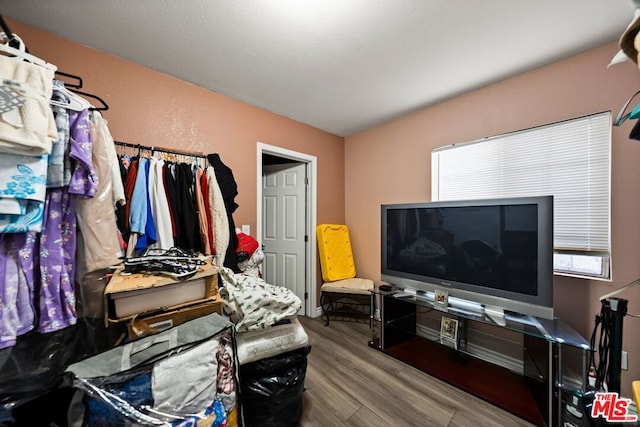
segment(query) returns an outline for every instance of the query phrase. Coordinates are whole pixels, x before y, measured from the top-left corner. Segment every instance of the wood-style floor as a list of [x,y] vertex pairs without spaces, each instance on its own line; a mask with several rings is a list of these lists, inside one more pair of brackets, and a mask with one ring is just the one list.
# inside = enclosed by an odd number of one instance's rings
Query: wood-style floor
[[321,426],[360,426],[364,427],[393,426],[446,426],[451,427],[502,426],[532,426],[529,423],[484,401],[447,384],[368,346],[369,332],[369,323],[333,321],[327,327],[320,318],[299,317],[309,337],[312,348],[309,357],[303,397],[303,414],[301,422],[302,427]]

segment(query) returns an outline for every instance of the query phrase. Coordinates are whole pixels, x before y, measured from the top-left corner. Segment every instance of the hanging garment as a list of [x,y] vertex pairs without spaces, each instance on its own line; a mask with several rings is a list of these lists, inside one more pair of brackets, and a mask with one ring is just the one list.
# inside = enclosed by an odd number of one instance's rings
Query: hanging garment
[[207,175],[209,191],[210,211],[210,215],[214,233],[214,243],[215,253],[214,264],[218,267],[223,267],[229,243],[229,228],[228,218],[224,204],[224,201],[218,184],[213,166],[207,167]]
[[[125,187],[129,166],[130,168],[131,160],[128,156],[119,156],[117,159],[118,168],[120,172],[119,179],[123,187],[123,194],[124,200],[120,203],[116,203],[116,221],[121,237],[125,243],[128,239],[129,233],[127,227],[128,220],[126,214],[128,204],[127,201],[128,199]],[[114,198],[116,197],[114,193]]]
[[215,248],[215,240],[214,236],[212,220],[211,215],[211,209],[209,195],[209,187],[208,180],[206,172],[203,171],[201,178],[201,189],[203,197],[205,208],[205,212],[207,219],[207,237],[212,255],[216,255]]
[[174,245],[178,247],[184,247],[179,235],[178,223],[181,221],[181,210],[178,203],[178,191],[175,172],[176,170],[176,164],[171,162],[166,162],[164,169],[164,179],[165,189],[172,220],[172,229],[174,240]]
[[0,154],[0,213],[19,215],[24,214],[27,200],[43,202],[46,190],[46,181],[47,165],[46,156],[27,156],[7,154]]
[[174,212],[176,200],[175,187],[175,182],[173,178],[172,167],[172,163],[168,162],[164,162],[163,167],[162,173],[163,179],[162,181],[164,186],[165,194],[167,197],[167,205],[169,209],[171,223],[172,235],[174,238],[174,246],[177,233],[175,222],[176,221]]
[[127,256],[131,256],[135,253],[141,253],[148,246],[156,241],[155,229],[150,210],[148,188],[148,181],[149,161],[145,158],[140,158],[138,164],[137,173],[132,196],[130,200],[130,215],[129,217],[131,234],[128,246]]
[[70,125],[70,151],[69,156],[75,160],[76,164],[69,185],[69,193],[84,197],[93,197],[97,191],[98,180],[93,167],[92,158],[92,145],[89,120],[87,109],[79,112],[74,111],[70,111],[69,115]]
[[205,198],[202,187],[202,177],[204,173],[201,167],[196,170],[195,185],[195,196],[197,204],[197,212],[199,220],[199,225],[200,237],[205,255],[211,255],[211,248],[208,235],[209,223],[209,215],[204,202]]
[[125,197],[128,202],[125,206],[124,223],[123,236],[130,234],[131,228],[130,219],[133,194],[135,188],[135,184],[137,180],[137,175],[139,162],[139,158],[135,157],[130,160],[130,163],[128,168],[124,185],[125,191]]
[[29,243],[27,244],[27,233],[3,235],[0,239],[0,304],[2,308],[0,312],[0,349],[16,345],[17,337],[33,329],[35,322],[35,312],[32,305],[33,297],[33,263],[29,262],[32,255],[34,236],[30,235]]
[[56,80],[53,83],[53,93],[52,100],[57,103],[51,105],[57,130],[58,138],[52,144],[51,153],[48,158],[47,181],[47,187],[51,188],[56,187],[68,186],[71,179],[72,170],[71,159],[69,156],[70,133],[69,124],[69,114],[68,110],[59,104],[67,104],[69,99],[63,90],[64,86],[63,82]]
[[43,220],[44,204],[39,202],[28,201],[26,206],[24,215],[10,215],[0,214],[0,234],[5,233],[19,233],[31,231],[37,231],[41,230]]
[[36,318],[35,295],[37,279],[37,252],[36,245],[39,238],[39,234],[34,232],[12,234],[13,245],[12,250],[18,265],[18,283],[19,291],[17,300],[18,304],[17,306],[20,320],[20,325],[17,330],[18,335],[21,335],[32,330],[36,325]]
[[152,158],[148,160],[150,161],[149,171],[149,196],[152,215],[155,222],[156,236],[156,243],[149,245],[153,248],[164,249],[171,249],[174,245],[174,241],[169,206],[165,189],[163,172],[164,166],[164,160]]
[[155,225],[155,220],[151,208],[151,204],[149,190],[149,179],[150,163],[148,160],[144,165],[147,191],[146,192],[146,200],[144,201],[146,208],[146,221],[143,234],[139,234],[138,239],[135,245],[135,251],[140,254],[144,252],[144,250],[153,244],[157,241],[157,237]]
[[97,111],[93,111],[90,118],[90,126],[92,137],[101,139],[104,143],[106,151],[105,155],[109,160],[111,180],[112,190],[112,205],[124,204],[126,201],[119,160],[115,148],[115,144],[108,127],[108,121]]
[[56,331],[76,323],[75,293],[73,285],[75,269],[76,237],[76,223],[75,198],[63,189],[47,189],[47,195],[45,206],[43,229],[39,241],[39,267],[40,271],[39,296],[39,331],[44,333]]
[[5,153],[36,156],[47,155],[51,152],[52,143],[58,137],[53,113],[49,105],[52,94],[54,71],[16,58],[0,55],[0,71],[3,81],[0,87],[4,100],[0,115],[0,152]]
[[76,247],[76,215],[74,203],[75,199],[62,188],[47,189],[44,207],[44,218],[41,232],[19,233],[0,235],[0,295],[2,308],[0,315],[0,347],[14,345],[16,337],[25,333],[34,328],[36,309],[38,314],[38,330],[43,333],[53,332],[67,327],[76,323],[75,294],[73,283]]
[[216,178],[222,194],[228,218],[229,232],[229,241],[224,260],[224,266],[230,268],[235,272],[239,272],[236,250],[238,242],[235,230],[235,223],[232,215],[239,206],[235,202],[235,198],[238,194],[236,181],[235,181],[232,170],[222,162],[218,154],[214,153],[207,156],[208,161],[214,169]]
[[237,186],[232,170],[222,162],[218,154],[214,153],[207,156],[207,159],[214,168],[216,176],[218,182],[225,201],[225,205],[229,213],[234,213],[238,207],[238,205],[235,201],[235,197],[238,195]]
[[30,231],[40,231],[42,224],[42,211],[46,192],[47,156],[28,156],[0,153],[0,233],[14,233]]
[[[76,203],[77,223],[78,233],[76,262],[77,266],[76,277],[78,283],[82,283],[82,279],[86,273],[107,268],[118,263],[122,253],[116,221],[113,191],[114,186],[112,170],[112,159],[109,153],[108,146],[113,146],[113,141],[108,139],[107,134],[99,129],[102,123],[91,120],[90,127],[92,138],[92,164],[99,183],[93,198],[77,198]],[[116,180],[120,183],[120,189],[122,187],[119,175]]]
[[184,163],[180,163],[175,166],[175,171],[177,195],[177,211],[178,217],[176,221],[177,234],[176,245],[182,249],[191,250],[202,252],[202,247],[199,236],[199,222],[196,209],[194,194],[194,180],[191,165]]

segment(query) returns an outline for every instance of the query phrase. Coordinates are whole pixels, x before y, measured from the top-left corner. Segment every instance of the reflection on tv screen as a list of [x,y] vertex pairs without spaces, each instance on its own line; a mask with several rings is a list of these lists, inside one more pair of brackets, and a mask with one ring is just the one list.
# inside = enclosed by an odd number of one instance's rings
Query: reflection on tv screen
[[450,281],[460,282],[530,295],[537,295],[537,272],[538,260],[537,241],[538,229],[537,206],[533,204],[503,206],[479,206],[391,209],[387,212],[387,269]]

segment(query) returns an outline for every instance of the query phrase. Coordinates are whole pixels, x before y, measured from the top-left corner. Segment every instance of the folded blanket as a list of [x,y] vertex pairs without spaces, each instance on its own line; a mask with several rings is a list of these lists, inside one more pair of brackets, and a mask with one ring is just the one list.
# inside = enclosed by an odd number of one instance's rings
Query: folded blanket
[[236,327],[236,331],[246,331],[262,329],[270,326],[283,319],[295,316],[302,305],[301,300],[290,290],[286,288],[268,284],[262,278],[240,274],[235,274],[230,268],[221,268],[220,273],[223,285],[219,290],[222,300],[224,310]]

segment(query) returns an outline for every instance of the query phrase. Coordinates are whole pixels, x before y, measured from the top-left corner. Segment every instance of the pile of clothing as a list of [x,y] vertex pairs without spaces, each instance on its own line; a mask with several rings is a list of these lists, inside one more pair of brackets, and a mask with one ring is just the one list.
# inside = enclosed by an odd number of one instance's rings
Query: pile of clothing
[[175,247],[167,250],[148,248],[140,256],[124,258],[123,264],[124,268],[121,274],[125,275],[143,272],[153,274],[160,274],[181,280],[189,278],[196,274],[199,266],[206,264],[206,257],[192,251],[186,251]]
[[260,266],[264,259],[264,253],[257,240],[253,237],[244,233],[237,233],[238,241],[238,245],[236,251],[238,262],[238,268],[242,273],[256,277],[261,277]]

